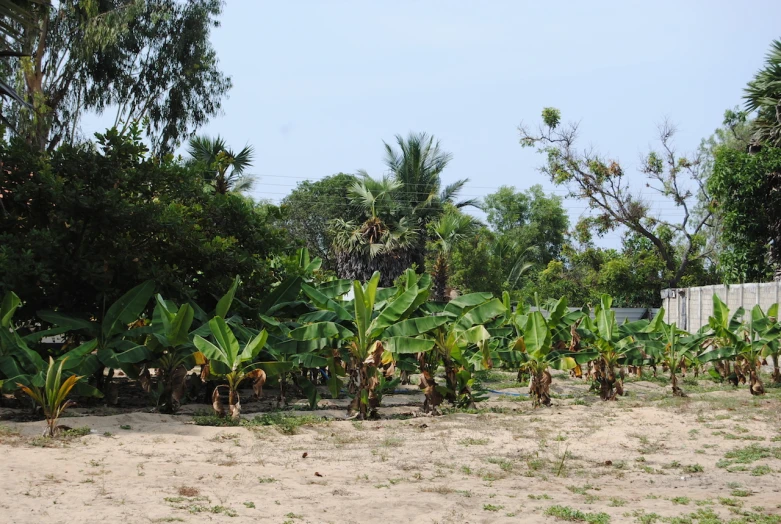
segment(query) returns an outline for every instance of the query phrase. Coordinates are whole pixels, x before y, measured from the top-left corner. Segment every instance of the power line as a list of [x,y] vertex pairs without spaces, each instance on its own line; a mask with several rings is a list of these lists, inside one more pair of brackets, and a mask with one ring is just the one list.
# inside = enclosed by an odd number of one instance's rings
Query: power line
[[[324,180],[330,176],[314,179],[310,177],[303,177],[283,175],[265,175],[257,173],[246,173],[247,176],[257,178],[273,178],[292,179],[299,180],[303,182],[319,182]],[[520,192],[524,192],[531,188],[519,188],[513,184],[503,184],[500,186],[475,186],[468,182],[462,187],[473,189],[484,189],[491,190],[495,192],[504,187],[511,187]],[[547,189],[542,188],[544,193],[553,193],[570,194],[570,189],[557,189],[559,188]],[[424,183],[404,183],[404,187],[416,187],[420,186],[428,189],[432,185]],[[276,184],[270,183],[264,185],[298,188],[298,184]],[[438,185],[440,190],[452,184],[442,182]],[[362,179],[358,176],[356,176],[357,181]],[[651,191],[655,194],[658,194],[658,191]],[[346,174],[350,176],[356,175]]]

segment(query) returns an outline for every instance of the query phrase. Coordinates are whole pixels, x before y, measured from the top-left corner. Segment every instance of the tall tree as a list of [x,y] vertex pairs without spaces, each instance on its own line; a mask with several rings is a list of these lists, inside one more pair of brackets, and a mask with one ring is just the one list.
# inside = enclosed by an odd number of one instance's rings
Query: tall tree
[[253,186],[254,178],[245,173],[245,169],[252,166],[254,151],[251,145],[246,146],[237,153],[228,148],[224,140],[219,136],[212,138],[205,136],[196,136],[189,139],[188,153],[208,184],[218,193],[223,194],[233,191],[239,193],[249,191]]
[[25,298],[25,319],[32,319],[36,310],[62,308],[70,312],[101,318],[104,304],[110,304],[139,282],[152,278],[163,295],[180,303],[194,300],[208,311],[238,274],[246,280],[240,291],[242,303],[256,306],[270,289],[272,274],[268,259],[284,247],[283,232],[272,224],[272,209],[232,192],[225,195],[205,191],[194,170],[171,156],[163,159],[150,156],[136,127],[126,136],[112,130],[98,136],[96,145],[60,146],[50,156],[15,138],[9,143],[0,140],[0,154],[5,175],[0,177],[0,293],[13,290]]
[[355,207],[359,209],[366,218],[363,222],[349,221],[339,218],[333,221],[332,229],[334,238],[333,244],[337,259],[337,272],[340,278],[364,281],[368,281],[375,271],[379,271],[382,277],[381,286],[391,286],[396,278],[412,265],[414,248],[420,232],[405,216],[400,214],[404,209],[395,198],[395,191],[401,187],[401,183],[394,179],[387,177],[377,180],[362,172],[362,178],[356,181],[349,189],[349,194]]
[[757,117],[754,122],[755,138],[758,142],[777,147],[781,146],[781,40],[776,40],[771,43],[771,47],[766,57],[765,67],[761,69],[749,83],[745,90],[746,110],[757,112]]
[[430,230],[431,246],[436,254],[435,262],[432,269],[433,288],[432,299],[436,301],[445,301],[450,274],[450,262],[452,253],[456,245],[464,241],[476,231],[479,225],[473,217],[459,212],[456,208],[451,208],[429,225]]
[[442,188],[441,174],[452,159],[452,155],[442,149],[438,140],[424,132],[422,133],[410,133],[406,139],[400,135],[395,136],[398,150],[385,142],[385,163],[395,180],[402,185],[395,191],[395,197],[407,207],[406,214],[420,223],[422,233],[416,243],[413,258],[420,272],[425,270],[426,225],[443,214],[447,203],[460,208],[477,205],[477,200],[455,201],[468,179],[459,180]]
[[219,112],[222,99],[231,86],[231,81],[220,72],[216,55],[209,41],[210,30],[218,25],[217,19],[222,9],[222,0],[62,0],[55,5],[33,3],[29,9],[35,23],[17,27],[22,35],[20,53],[25,56],[13,59],[6,80],[23,86],[25,98],[33,106],[31,111],[17,104],[10,120],[19,132],[38,148],[52,150],[62,141],[71,142],[78,136],[80,120],[85,113],[116,110],[116,125],[124,132],[133,121],[142,121],[157,153],[171,151],[180,141]]
[[289,234],[292,242],[302,247],[307,247],[312,255],[322,259],[324,269],[336,270],[336,259],[333,250],[333,234],[330,224],[334,219],[341,218],[347,222],[361,220],[361,213],[349,204],[348,190],[357,181],[354,175],[340,173],[314,181],[305,181],[298,183],[296,188],[282,200],[281,205],[283,216],[282,223]]
[[494,193],[488,195],[484,198],[482,206],[487,215],[487,221],[500,236],[508,239],[514,247],[513,252],[518,255],[533,246],[538,261],[544,264],[559,256],[569,225],[569,219],[562,205],[562,199],[554,195],[546,196],[541,185],[535,185],[524,192],[516,192],[515,187],[503,186]]
[[[554,184],[566,186],[570,192],[570,196],[584,200],[595,213],[593,223],[601,234],[622,225],[649,240],[666,266],[669,287],[677,287],[687,270],[689,264],[706,256],[703,239],[703,229],[709,226],[712,210],[710,206],[697,213],[697,201],[710,202],[699,158],[679,155],[673,145],[674,127],[666,122],[659,127],[661,152],[652,151],[646,156],[641,170],[648,180],[646,186],[680,210],[682,215],[681,220],[670,220],[658,215],[654,217],[649,201],[639,192],[632,192],[623,168],[617,161],[603,157],[589,149],[580,150],[577,146],[578,124],[561,125],[561,113],[556,108],[545,108],[542,114],[542,123],[536,131],[522,124],[519,129],[523,147],[536,147],[547,156],[547,162],[541,169]],[[673,243],[665,242],[659,228],[673,232]]]
[[498,243],[496,234],[487,227],[483,226],[455,246],[450,263],[451,285],[463,293],[480,292],[489,292],[499,297],[506,288],[507,269],[503,258],[496,253]]
[[716,151],[713,171],[707,183],[720,215],[720,234],[722,246],[719,261],[727,282],[751,282],[766,281],[773,277],[773,260],[777,270],[781,269],[781,227],[773,226],[781,221],[781,197],[770,189],[781,180],[781,148],[766,147],[753,154],[727,147],[722,147]]

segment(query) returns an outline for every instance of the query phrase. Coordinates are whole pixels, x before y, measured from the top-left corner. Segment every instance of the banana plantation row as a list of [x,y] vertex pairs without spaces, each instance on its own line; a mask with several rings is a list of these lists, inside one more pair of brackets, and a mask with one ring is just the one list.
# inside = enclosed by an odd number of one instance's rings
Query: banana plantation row
[[[101,320],[76,318],[60,311],[40,311],[38,326],[15,325],[13,317],[22,300],[11,292],[4,297],[0,310],[0,375],[3,393],[26,393],[42,408],[52,436],[57,432],[57,417],[72,403],[67,397],[101,397],[110,387],[116,369],[135,380],[162,412],[175,412],[183,401],[205,396],[220,416],[241,417],[240,385],[251,383],[257,398],[268,380],[279,387],[278,402],[283,405],[291,388],[306,396],[314,409],[320,397],[316,385],[326,384],[333,399],[344,393],[352,399],[348,410],[361,418],[376,416],[383,394],[418,373],[426,411],[437,413],[442,403],[471,408],[481,397],[475,387],[475,371],[497,367],[518,371],[519,381],[529,381],[529,392],[535,406],[550,405],[551,367],[590,381],[603,400],[613,400],[624,393],[623,379],[626,372],[641,374],[644,366],[669,373],[673,395],[684,395],[678,384],[678,373],[707,371],[714,379],[748,384],[751,395],[764,394],[759,367],[771,358],[774,382],[781,381],[778,364],[780,326],[777,303],[766,312],[757,306],[747,313],[741,308],[731,315],[725,304],[714,295],[714,310],[707,327],[690,334],[664,322],[662,310],[654,318],[618,324],[607,295],[593,309],[570,310],[564,299],[511,306],[507,293],[500,300],[487,293],[470,293],[444,304],[429,301],[431,277],[408,270],[393,287],[379,288],[380,275],[376,272],[368,282],[338,280],[316,283],[310,278],[294,277],[280,283],[261,304],[252,319],[234,314],[234,295],[241,281],[238,277],[213,311],[205,311],[193,303],[177,305],[154,293],[156,285],[151,280],[138,285],[110,306]],[[58,344],[44,343],[54,337]]]

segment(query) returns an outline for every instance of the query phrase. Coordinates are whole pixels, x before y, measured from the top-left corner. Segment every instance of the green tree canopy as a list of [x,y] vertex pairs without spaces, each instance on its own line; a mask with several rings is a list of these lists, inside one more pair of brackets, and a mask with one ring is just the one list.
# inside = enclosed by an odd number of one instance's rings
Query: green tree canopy
[[19,27],[22,57],[12,59],[4,77],[7,82],[24,85],[26,99],[33,107],[31,112],[18,103],[8,117],[20,134],[37,147],[51,151],[62,142],[72,142],[78,138],[80,120],[85,113],[116,111],[115,125],[124,131],[134,121],[142,121],[156,152],[171,151],[178,143],[220,111],[222,101],[232,82],[219,70],[217,56],[209,40],[211,29],[217,26],[223,3],[219,0],[121,0],[99,1],[64,0],[56,3],[27,2],[33,22]]
[[312,255],[321,258],[325,269],[335,270],[336,260],[332,245],[334,238],[330,222],[336,218],[341,218],[347,221],[362,220],[361,212],[350,204],[348,192],[357,180],[354,175],[339,173],[314,181],[299,182],[294,190],[281,201],[281,210],[283,214],[282,224],[289,234],[291,242],[298,246],[307,247]]
[[561,197],[545,195],[541,185],[535,185],[523,192],[516,192],[514,187],[503,186],[496,192],[485,197],[483,203],[483,208],[487,214],[487,221],[498,234],[507,235],[516,242],[516,252],[521,252],[532,245],[536,249],[536,259],[545,264],[560,255],[569,225],[569,219],[563,207]]
[[24,314],[31,319],[36,310],[63,308],[82,317],[100,316],[101,309],[138,283],[152,278],[165,296],[182,304],[193,298],[204,308],[211,307],[230,285],[236,275],[241,275],[246,284],[241,287],[241,301],[250,305],[262,299],[272,282],[267,257],[283,247],[283,233],[271,225],[276,210],[236,194],[223,195],[204,190],[203,182],[194,170],[174,160],[161,160],[148,156],[138,129],[128,137],[113,130],[98,136],[97,145],[61,146],[49,157],[17,139],[0,145],[0,154],[6,174],[0,181],[2,200],[0,227],[0,291],[13,290],[25,298]]
[[723,248],[720,254],[720,265],[728,282],[748,282],[765,281],[773,277],[772,258],[777,266],[781,261],[779,228],[773,228],[781,216],[778,206],[781,200],[771,188],[781,177],[781,148],[766,147],[753,154],[723,146],[716,151],[713,171],[707,183],[721,217],[720,234]]

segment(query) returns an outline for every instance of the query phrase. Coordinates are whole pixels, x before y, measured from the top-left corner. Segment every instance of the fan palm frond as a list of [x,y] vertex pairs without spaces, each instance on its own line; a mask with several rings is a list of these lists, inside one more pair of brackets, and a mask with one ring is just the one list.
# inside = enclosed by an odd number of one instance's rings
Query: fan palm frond
[[189,141],[187,151],[193,162],[201,166],[202,173],[207,182],[213,186],[218,193],[226,193],[230,191],[239,192],[247,191],[252,188],[254,181],[253,177],[244,174],[244,170],[252,165],[254,157],[254,150],[251,145],[246,146],[237,154],[230,150],[222,137],[212,138],[204,135],[192,137]]
[[744,92],[745,106],[748,111],[757,111],[758,115],[755,121],[755,136],[757,140],[767,142],[773,146],[781,146],[781,40],[772,41],[770,52],[766,55],[765,67],[756,74],[753,80],[749,82]]

